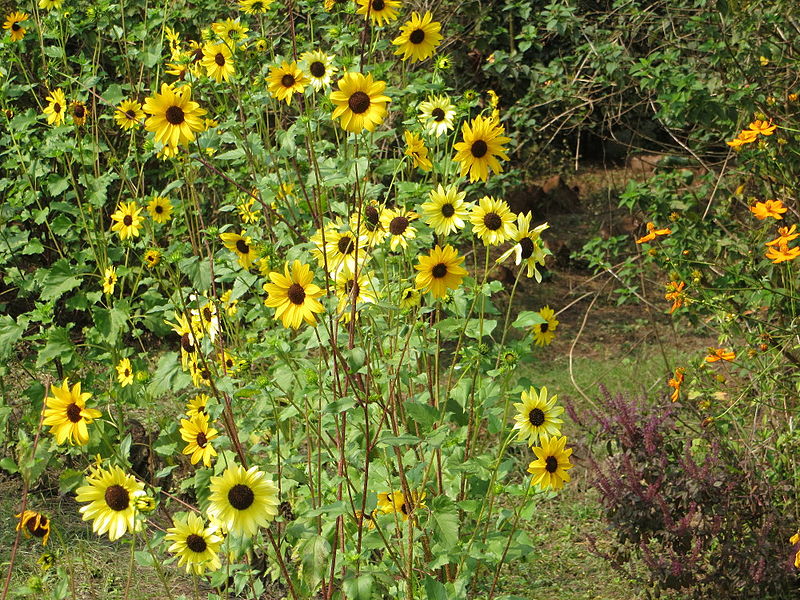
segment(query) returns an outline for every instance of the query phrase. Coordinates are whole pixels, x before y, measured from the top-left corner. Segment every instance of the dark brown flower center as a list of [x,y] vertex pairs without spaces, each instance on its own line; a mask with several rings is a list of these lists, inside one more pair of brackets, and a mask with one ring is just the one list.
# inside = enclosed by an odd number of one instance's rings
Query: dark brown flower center
[[372,5],[372,11],[378,11],[376,12],[382,11],[385,7],[385,1],[383,0],[373,0]]
[[202,48],[196,48],[193,54],[192,61],[194,63],[201,61],[204,57],[204,54]]
[[337,244],[338,251],[342,254],[347,255],[353,252],[355,248],[355,244],[352,237],[345,235],[340,238]]
[[206,551],[207,545],[206,541],[202,536],[195,534],[190,534],[186,539],[186,544],[189,549],[196,553],[202,553]]
[[287,73],[282,76],[281,82],[282,86],[287,87],[285,88],[290,88],[295,85],[295,77],[292,75]]
[[455,214],[455,210],[452,204],[448,203],[441,206],[441,211],[442,215],[446,218],[450,218]]
[[377,227],[379,223],[380,217],[378,210],[373,206],[370,205],[365,208],[364,212],[366,220],[367,227],[370,231],[374,231]]
[[535,408],[530,411],[528,419],[532,426],[538,427],[542,425],[545,421],[545,415],[543,411],[539,408]]
[[218,66],[223,66],[227,63],[226,62],[225,56],[221,53],[217,53],[214,58],[215,62]]
[[238,510],[245,510],[253,504],[254,500],[254,494],[250,487],[242,484],[235,484],[229,491],[227,496],[228,500],[232,507]]
[[425,38],[425,34],[424,30],[420,29],[415,29],[409,36],[409,41],[413,44],[419,44],[423,42]]
[[236,247],[239,253],[244,254],[248,254],[250,249],[248,244],[243,239],[239,239],[236,243]]
[[194,353],[195,349],[191,341],[190,335],[188,333],[184,333],[181,338],[181,346],[184,351],[188,353]]
[[155,212],[159,214],[163,213],[164,209],[164,208],[162,205],[158,204],[155,207]]
[[529,237],[523,237],[519,242],[521,249],[521,255],[522,259],[527,259],[531,257],[534,251],[534,245],[533,240]]
[[77,403],[72,403],[67,406],[66,412],[68,420],[73,423],[77,423],[82,420],[81,413],[82,409]]
[[82,105],[78,105],[74,107],[74,116],[79,119],[84,117],[86,112],[85,109]]
[[182,108],[176,105],[172,105],[166,110],[165,115],[166,120],[172,125],[176,126],[182,124],[185,120],[184,112]]
[[442,278],[446,276],[448,271],[446,263],[439,263],[433,267],[431,271],[432,276],[437,279]]
[[53,106],[53,110],[55,113],[59,113],[62,111],[62,107],[59,102],[58,104],[56,101]]
[[125,226],[129,227],[131,226],[133,222],[133,218],[130,214],[126,214],[123,218],[123,223]]
[[476,158],[481,158],[486,155],[488,148],[487,143],[483,140],[477,140],[472,143],[471,149],[471,154]]
[[371,101],[369,96],[364,91],[355,91],[350,97],[348,101],[348,105],[351,111],[356,114],[361,114],[365,112],[369,109]]
[[401,512],[405,515],[407,515],[409,514],[411,509],[410,508],[406,503],[402,503],[400,507]]
[[351,279],[346,282],[344,286],[345,292],[347,297],[353,295],[357,298],[360,293],[360,288],[356,280]]
[[128,508],[130,504],[130,498],[128,490],[119,484],[114,484],[107,488],[104,495],[105,501],[109,508],[115,511],[122,511]]
[[49,522],[46,516],[42,515],[38,515],[35,517],[28,519],[25,525],[29,533],[35,537],[42,538],[49,532]]
[[548,331],[549,327],[549,323],[547,322],[546,322],[542,324],[541,323],[540,330],[542,333],[546,333]]
[[389,225],[390,234],[395,236],[402,235],[406,230],[408,228],[409,222],[407,218],[399,216],[392,219]]
[[131,373],[130,369],[126,368],[125,368],[123,373],[123,377],[126,378],[130,377]]
[[498,230],[502,225],[502,219],[497,213],[491,212],[486,214],[485,215],[483,221],[487,229],[494,231]]
[[13,23],[11,27],[12,31],[19,31],[21,28],[22,27],[18,24],[20,23]]
[[303,305],[306,295],[303,286],[297,283],[293,283],[289,288],[287,292],[287,296],[292,303],[296,305]]
[[132,110],[128,110],[125,112],[125,116],[129,119],[134,120],[136,116],[135,112]]
[[210,322],[212,318],[212,314],[211,309],[207,306],[203,309],[202,313],[205,321]]
[[545,466],[546,470],[550,473],[555,473],[558,468],[558,460],[553,456],[548,456],[545,461]]
[[317,78],[321,78],[325,75],[326,71],[324,63],[319,61],[315,61],[309,65],[309,69],[312,75]]
[[208,442],[206,434],[202,432],[198,432],[196,436],[196,443],[200,448],[204,448]]
[[437,122],[442,122],[445,118],[445,111],[441,108],[436,108],[432,109],[431,115],[433,119]]

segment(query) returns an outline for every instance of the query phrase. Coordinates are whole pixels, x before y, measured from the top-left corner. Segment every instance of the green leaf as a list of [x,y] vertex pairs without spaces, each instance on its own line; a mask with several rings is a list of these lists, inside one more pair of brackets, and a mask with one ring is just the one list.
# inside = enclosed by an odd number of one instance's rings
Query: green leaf
[[313,591],[319,585],[325,573],[330,553],[330,545],[328,541],[321,536],[315,536],[303,541],[299,546],[298,549],[303,565],[303,576],[309,586]]
[[490,336],[497,325],[497,320],[492,320],[484,319],[482,325],[482,335],[481,332],[481,323],[480,319],[470,319],[467,324],[465,331],[466,336],[474,339],[479,340],[484,336]]
[[382,435],[378,443],[383,445],[396,446],[415,445],[421,441],[420,437],[408,434],[404,434],[399,436],[386,435]]
[[459,523],[458,514],[455,506],[450,499],[445,496],[439,496],[432,503],[431,510],[431,514],[434,524],[434,540],[447,550],[452,549],[458,542],[458,535]]
[[99,333],[109,342],[113,342],[117,339],[119,332],[124,331],[128,315],[127,311],[120,310],[117,306],[123,306],[127,309],[127,304],[122,302],[110,309],[100,308],[94,308],[93,314],[95,325]]
[[417,423],[425,427],[429,427],[439,419],[439,413],[434,407],[422,402],[410,401],[404,402],[404,407],[408,415]]
[[148,389],[149,393],[155,396],[159,396],[169,391],[176,392],[186,387],[191,383],[191,377],[182,371],[179,357],[174,353],[167,353],[161,357]]
[[371,600],[372,596],[372,591],[374,580],[371,574],[363,574],[356,578],[346,579],[343,584],[345,595],[349,600]]
[[60,358],[63,364],[67,364],[71,362],[75,354],[74,346],[71,341],[68,330],[62,327],[53,327],[49,332],[45,348],[40,351],[37,358],[36,367],[39,368],[56,358]]
[[40,281],[42,288],[40,295],[40,300],[44,302],[58,299],[65,293],[80,285],[80,278],[75,275],[76,269],[65,259],[60,259],[48,270],[41,270],[44,274]]
[[535,325],[547,322],[538,312],[530,311],[522,311],[512,325],[513,327],[522,329],[532,327]]
[[24,332],[25,328],[24,326],[15,322],[13,318],[7,315],[0,315],[0,359],[5,358],[11,354],[17,341],[20,339]]
[[426,596],[428,600],[448,600],[447,591],[444,585],[440,582],[432,578],[428,575],[426,575],[424,586],[425,586]]

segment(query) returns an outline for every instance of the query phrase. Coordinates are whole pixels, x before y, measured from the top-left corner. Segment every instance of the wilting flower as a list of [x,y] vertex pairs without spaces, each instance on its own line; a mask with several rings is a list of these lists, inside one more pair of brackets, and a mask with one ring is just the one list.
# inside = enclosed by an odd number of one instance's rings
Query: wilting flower
[[25,510],[24,512],[14,516],[19,520],[16,527],[17,531],[22,530],[26,536],[31,536],[40,539],[43,546],[46,546],[50,533],[50,521],[47,516],[38,512],[30,510]]
[[537,282],[541,282],[542,277],[536,265],[544,266],[546,253],[540,237],[541,232],[549,228],[547,222],[531,229],[530,224],[533,215],[529,212],[525,214],[517,214],[517,226],[511,239],[517,243],[499,257],[495,262],[500,263],[515,253],[515,264],[527,266],[527,277],[535,277]]
[[675,371],[673,378],[670,378],[667,383],[669,387],[673,388],[670,398],[672,402],[676,402],[679,399],[681,387],[684,381],[684,377],[685,369],[682,367],[677,367]]
[[670,314],[674,313],[674,311],[684,305],[686,298],[686,293],[684,292],[685,282],[677,282],[673,281],[666,284],[666,290],[665,299],[672,302],[672,305],[670,309]]
[[422,138],[416,134],[409,131],[404,131],[404,137],[406,144],[405,155],[411,157],[415,166],[424,171],[430,171],[432,168],[432,163],[428,156],[428,150]]
[[106,268],[104,272],[103,279],[103,289],[104,293],[109,294],[113,294],[117,280],[116,269],[112,266]]
[[250,237],[245,235],[244,231],[238,234],[232,232],[220,234],[220,237],[227,249],[235,253],[238,259],[239,264],[245,269],[249,269],[256,257],[256,254]]

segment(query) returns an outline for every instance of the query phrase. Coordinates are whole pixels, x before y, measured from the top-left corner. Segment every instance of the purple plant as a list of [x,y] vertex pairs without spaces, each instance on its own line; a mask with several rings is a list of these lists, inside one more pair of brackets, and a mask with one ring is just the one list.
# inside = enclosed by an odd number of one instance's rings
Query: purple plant
[[[786,557],[792,552],[787,540],[797,525],[788,521],[779,493],[765,478],[766,465],[753,464],[753,458],[742,446],[701,427],[691,427],[677,419],[680,405],[631,400],[621,395],[613,396],[603,387],[596,408],[583,411],[567,406],[570,417],[592,435],[584,454],[588,457],[593,486],[598,490],[606,518],[618,542],[611,550],[598,548],[597,540],[589,539],[592,551],[608,560],[614,568],[656,590],[681,590],[694,598],[724,598],[733,600],[757,598],[787,598],[798,592],[797,576]],[[642,566],[648,575],[641,576]]]

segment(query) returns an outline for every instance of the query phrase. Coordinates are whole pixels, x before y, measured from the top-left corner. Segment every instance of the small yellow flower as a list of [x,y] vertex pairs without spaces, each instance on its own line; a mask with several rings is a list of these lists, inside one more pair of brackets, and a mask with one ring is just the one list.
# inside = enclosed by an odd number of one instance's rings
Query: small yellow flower
[[132,384],[134,380],[134,373],[129,358],[125,358],[120,360],[116,367],[118,381],[122,388]]
[[157,223],[162,224],[168,222],[172,217],[172,205],[169,199],[165,197],[155,196],[146,207],[153,220]]

